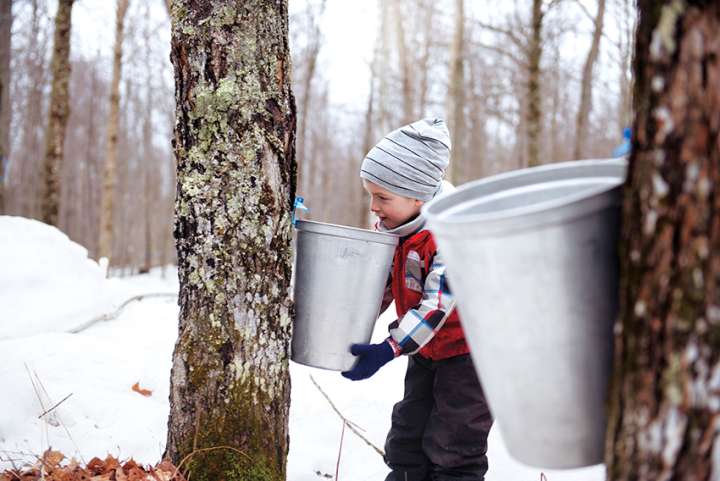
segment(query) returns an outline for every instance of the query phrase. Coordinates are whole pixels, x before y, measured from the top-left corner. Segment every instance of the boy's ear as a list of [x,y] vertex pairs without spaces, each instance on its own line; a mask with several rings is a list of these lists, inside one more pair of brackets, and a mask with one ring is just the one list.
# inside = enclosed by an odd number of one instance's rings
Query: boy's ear
[[424,201],[418,199],[414,199],[414,205],[417,207],[422,207],[420,206],[424,205]]

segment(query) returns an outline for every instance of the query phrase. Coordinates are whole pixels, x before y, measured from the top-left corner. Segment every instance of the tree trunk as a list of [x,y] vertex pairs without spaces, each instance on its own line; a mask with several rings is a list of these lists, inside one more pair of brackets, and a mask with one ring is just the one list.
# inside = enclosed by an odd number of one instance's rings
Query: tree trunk
[[632,20],[630,0],[620,0],[622,9],[621,14],[621,20],[618,27],[620,34],[619,56],[620,58],[619,67],[619,78],[618,85],[620,92],[618,104],[618,133],[622,132],[624,128],[629,126],[632,120],[632,80],[628,72],[630,68],[631,58],[634,42],[633,42],[635,27],[635,22]]
[[295,192],[295,105],[291,90],[287,2],[217,0],[211,1],[173,0],[171,59],[175,70],[176,122],[174,144],[178,175],[175,228],[180,286],[179,337],[175,347],[171,377],[167,454],[176,464],[192,452],[196,453],[184,464],[192,480],[284,480],[288,443],[288,416],[290,399],[289,360],[292,308],[289,291],[292,267],[290,214]]
[[435,18],[434,13],[434,5],[432,0],[423,3],[424,16],[423,47],[422,54],[419,60],[419,74],[420,78],[419,82],[418,105],[417,110],[422,118],[426,115],[427,104],[429,89],[429,77],[431,49],[434,36],[432,30]]
[[406,17],[406,10],[403,9],[402,0],[393,0],[393,15],[395,19],[396,36],[398,56],[398,61],[401,81],[402,101],[402,115],[401,124],[407,124],[415,121],[414,106],[413,84],[412,80],[413,76],[409,49],[407,43],[403,21]]
[[118,125],[120,94],[119,90],[122,65],[122,51],[124,35],[124,21],[130,0],[117,0],[115,28],[115,43],[113,53],[113,66],[110,97],[110,110],[108,122],[106,153],[103,175],[103,181],[101,198],[99,244],[99,257],[106,257],[109,263],[112,254],[113,238],[113,199],[116,182],[116,166],[118,135]]
[[580,102],[576,122],[576,133],[574,149],[574,159],[582,159],[585,155],[585,149],[587,141],[587,132],[589,120],[589,116],[592,108],[592,87],[594,67],[600,50],[600,42],[602,35],[605,10],[605,0],[598,0],[598,9],[596,17],[594,21],[595,26],[591,46],[584,65],[581,83],[581,89]]
[[541,111],[540,64],[542,53],[542,33],[543,23],[542,0],[533,0],[532,11],[531,36],[528,51],[527,111],[526,116],[527,140],[527,166],[535,166],[540,164],[539,153],[539,147],[542,117]]
[[154,93],[152,84],[153,74],[151,61],[152,41],[149,22],[151,18],[150,4],[145,5],[145,23],[143,32],[145,53],[145,86],[146,92],[143,118],[142,145],[142,158],[140,164],[143,171],[143,203],[142,207],[144,220],[144,258],[139,273],[148,273],[152,267],[153,253],[153,238],[152,234],[153,226],[153,213],[157,207],[156,198],[153,194],[156,190],[153,186],[156,176],[156,159],[152,140],[153,130],[152,122]]
[[720,5],[716,2],[693,2],[640,0],[635,60],[635,133],[625,194],[621,251],[621,308],[617,328],[615,361],[610,400],[607,454],[608,480],[708,480],[720,477],[720,448],[717,419],[720,414],[720,167]]
[[74,0],[59,0],[55,21],[55,26],[52,62],[52,85],[49,112],[49,121],[46,133],[46,143],[43,173],[44,181],[44,193],[41,202],[41,215],[43,222],[56,226],[58,222],[60,187],[59,178],[64,157],[64,143],[66,126],[69,115],[69,93],[68,89],[71,66],[69,61],[71,32],[71,13]]
[[318,175],[321,169],[316,159],[312,156],[307,154],[308,125],[312,117],[310,113],[313,102],[313,81],[315,77],[317,62],[322,41],[322,36],[319,23],[325,9],[325,0],[323,1],[319,7],[319,12],[315,14],[313,7],[308,4],[307,9],[308,20],[311,27],[309,31],[309,42],[303,71],[302,86],[302,93],[298,126],[297,145],[296,152],[300,167],[298,179],[301,193],[305,195],[312,195],[320,197],[320,192],[313,191],[312,180],[316,174]]
[[12,16],[12,0],[6,0],[0,3],[0,215],[5,212],[5,203],[6,167],[10,153],[10,132],[11,118],[10,85],[10,68]]
[[43,197],[44,183],[41,173],[44,161],[43,129],[42,125],[48,123],[43,117],[43,88],[46,82],[46,67],[44,59],[48,36],[42,30],[40,21],[46,12],[39,7],[38,0],[32,0],[30,23],[27,41],[27,50],[23,53],[25,57],[23,66],[27,72],[29,86],[25,92],[26,100],[19,133],[20,139],[18,152],[13,156],[16,160],[13,164],[12,171],[8,173],[12,180],[13,202],[16,212],[23,216],[36,218],[40,216],[39,205]]
[[464,145],[465,131],[464,110],[465,106],[464,45],[464,22],[465,18],[464,11],[464,0],[455,0],[455,25],[451,51],[448,105],[448,115],[452,149],[452,160],[449,166],[448,176],[452,183],[457,184],[466,180],[465,171]]

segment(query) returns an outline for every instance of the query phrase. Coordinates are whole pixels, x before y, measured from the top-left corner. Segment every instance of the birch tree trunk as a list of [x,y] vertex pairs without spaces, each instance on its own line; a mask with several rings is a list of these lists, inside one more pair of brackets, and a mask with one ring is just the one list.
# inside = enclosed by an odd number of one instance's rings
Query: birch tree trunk
[[592,91],[594,67],[600,50],[600,43],[602,35],[605,10],[605,0],[598,0],[598,9],[597,14],[594,20],[594,31],[591,46],[584,65],[581,83],[581,89],[580,102],[576,122],[576,133],[573,157],[575,159],[581,159],[585,157],[585,147],[587,143],[587,134],[589,118],[592,107]]
[[173,356],[166,455],[177,464],[191,452],[196,452],[185,464],[192,480],[284,480],[288,441],[288,416],[290,399],[289,360],[292,308],[289,291],[292,267],[290,214],[295,192],[295,106],[291,88],[287,2],[216,0],[208,1],[172,0],[172,60],[175,74],[176,118],[174,144],[178,175],[175,230],[180,286],[179,336]]
[[5,168],[10,151],[9,133],[11,122],[10,83],[10,64],[12,17],[12,0],[6,0],[0,3],[0,215],[5,212],[5,207],[4,194],[6,182],[6,173]]
[[465,180],[465,162],[463,144],[465,136],[465,124],[464,117],[465,99],[464,50],[464,24],[465,20],[464,7],[464,0],[455,0],[455,25],[451,50],[448,104],[448,116],[452,147],[452,161],[450,162],[448,176],[453,184],[458,184]]
[[64,156],[64,146],[65,132],[70,109],[68,88],[71,67],[69,63],[71,31],[71,14],[74,0],[59,0],[55,21],[52,62],[52,83],[48,127],[46,133],[46,142],[43,175],[44,190],[41,202],[41,217],[43,222],[56,226],[58,222],[60,187],[60,174]]
[[616,328],[616,353],[610,403],[607,455],[608,480],[712,480],[720,478],[720,447],[718,425],[720,410],[720,190],[720,6],[717,2],[695,2],[640,0],[635,60],[635,112],[633,148],[625,194],[621,251],[621,316]]
[[526,127],[527,131],[527,160],[528,166],[535,166],[540,164],[539,153],[540,149],[539,145],[540,141],[542,116],[541,108],[540,69],[540,63],[542,55],[542,35],[543,23],[542,0],[533,0],[532,7],[531,34],[528,49],[528,69]]
[[110,114],[109,112],[106,152],[103,175],[103,181],[101,198],[99,244],[99,257],[105,257],[110,261],[113,243],[112,237],[113,229],[113,199],[116,182],[116,165],[118,138],[118,127],[120,94],[119,90],[122,65],[122,52],[124,36],[124,22],[130,0],[117,0],[115,27],[115,43],[113,53],[113,66],[110,97]]

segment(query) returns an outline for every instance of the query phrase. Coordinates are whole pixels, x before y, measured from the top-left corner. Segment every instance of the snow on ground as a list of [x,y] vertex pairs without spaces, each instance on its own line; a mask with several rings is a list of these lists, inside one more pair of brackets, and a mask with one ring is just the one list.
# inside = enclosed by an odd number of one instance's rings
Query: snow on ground
[[[87,252],[56,229],[32,220],[0,216],[0,349],[3,359],[0,369],[0,469],[12,466],[9,459],[24,461],[50,447],[84,460],[108,454],[156,464],[164,449],[168,408],[169,373],[177,326],[178,309],[175,298],[153,298],[130,304],[117,319],[97,324],[75,335],[64,332],[100,314],[111,312],[132,295],[150,292],[178,292],[176,272],[170,269],[164,279],[159,271],[135,277],[104,279],[102,269],[87,257]],[[291,363],[292,388],[288,481],[317,481],[335,474],[343,423],[310,380],[311,374],[347,419],[361,427],[371,442],[382,449],[393,404],[401,398],[406,359],[398,359],[387,365],[368,381],[352,382],[335,373]],[[338,478],[344,481],[383,480],[388,471],[378,453],[348,430],[344,433]],[[541,469],[525,467],[511,459],[502,442],[499,430],[495,426],[490,435],[488,481],[539,481]],[[605,478],[602,465],[588,468],[562,471],[543,470],[549,481],[599,481]],[[377,323],[374,339],[383,338],[392,309]],[[38,420],[38,416],[71,393],[70,397],[49,415]],[[134,383],[153,392],[147,398],[131,390]]]

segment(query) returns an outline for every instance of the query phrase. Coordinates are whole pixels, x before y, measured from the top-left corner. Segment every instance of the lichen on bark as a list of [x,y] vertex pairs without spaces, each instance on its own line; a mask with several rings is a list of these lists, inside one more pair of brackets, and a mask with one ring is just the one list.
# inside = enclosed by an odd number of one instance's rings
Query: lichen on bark
[[176,86],[176,123],[174,144],[178,173],[175,232],[179,259],[180,303],[179,335],[173,359],[167,453],[176,463],[195,450],[226,445],[242,451],[247,457],[227,449],[201,451],[188,466],[193,479],[259,480],[284,478],[288,441],[289,380],[288,367],[292,311],[289,288],[292,268],[290,211],[295,190],[295,108],[290,86],[287,13],[287,2],[212,0],[198,1],[176,0],[172,2],[172,52]]
[[606,459],[609,480],[720,479],[720,430],[716,420],[720,418],[720,317],[717,313],[720,302],[720,72],[720,5],[716,2],[655,1],[641,0],[635,59],[635,107],[634,138],[625,196],[620,255],[622,264],[620,321],[616,324],[615,365],[610,396]]

